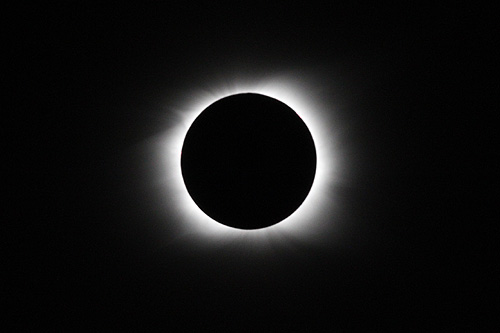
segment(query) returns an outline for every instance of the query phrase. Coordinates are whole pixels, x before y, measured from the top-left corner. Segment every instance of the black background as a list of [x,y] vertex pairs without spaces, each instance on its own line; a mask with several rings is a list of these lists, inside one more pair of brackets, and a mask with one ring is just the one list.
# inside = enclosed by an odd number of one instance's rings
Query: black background
[[[25,4],[4,11],[6,71],[8,79],[6,141],[9,148],[6,176],[9,190],[5,219],[15,232],[5,240],[7,282],[2,287],[10,324],[31,329],[105,326],[140,329],[164,326],[206,329],[213,327],[308,330],[314,328],[391,325],[399,328],[444,326],[476,328],[487,323],[484,308],[491,307],[482,268],[492,266],[483,254],[489,244],[479,239],[478,221],[488,221],[465,193],[482,179],[479,171],[472,177],[464,171],[476,165],[466,147],[478,137],[470,131],[477,119],[489,123],[483,112],[492,86],[481,80],[492,57],[486,46],[493,30],[487,21],[488,8],[453,8],[439,4],[429,7],[415,5],[351,7],[324,5],[289,6],[266,4],[231,5],[199,4],[177,5],[97,6],[61,3],[57,5]],[[169,237],[159,236],[155,225],[180,222],[150,212],[160,209],[142,184],[149,182],[147,154],[138,152],[141,143],[166,130],[164,121],[174,127],[174,111],[161,106],[179,95],[186,95],[202,79],[221,76],[230,65],[232,74],[314,68],[323,82],[335,82],[335,87],[324,87],[329,99],[341,99],[349,108],[339,109],[337,116],[350,125],[347,145],[357,154],[351,167],[357,175],[344,189],[345,233],[341,247],[333,241],[321,247],[295,239],[285,248],[255,255],[235,246],[216,247],[191,241],[174,243],[176,229],[168,227]]]

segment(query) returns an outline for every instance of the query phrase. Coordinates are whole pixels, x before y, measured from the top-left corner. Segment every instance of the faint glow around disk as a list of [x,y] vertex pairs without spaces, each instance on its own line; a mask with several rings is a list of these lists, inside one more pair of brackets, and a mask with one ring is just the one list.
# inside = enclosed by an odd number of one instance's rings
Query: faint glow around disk
[[[322,234],[326,228],[331,228],[334,205],[330,192],[333,185],[339,177],[338,173],[340,158],[336,153],[335,136],[336,129],[328,115],[333,111],[331,106],[314,99],[314,90],[311,85],[307,85],[300,81],[295,81],[292,76],[283,76],[256,82],[234,82],[229,86],[222,84],[218,87],[215,83],[215,91],[208,92],[203,90],[189,97],[185,105],[177,108],[178,123],[162,136],[159,153],[162,160],[162,185],[171,210],[170,214],[176,214],[180,229],[201,241],[238,240],[262,241],[289,235],[307,240]],[[208,106],[221,98],[238,93],[257,93],[274,98],[288,105],[300,116],[310,130],[315,144],[317,156],[317,166],[315,179],[309,194],[301,206],[289,217],[277,224],[267,228],[255,230],[240,230],[223,225],[208,217],[194,202],[187,191],[182,176],[180,162],[183,142],[189,128],[198,115]]]

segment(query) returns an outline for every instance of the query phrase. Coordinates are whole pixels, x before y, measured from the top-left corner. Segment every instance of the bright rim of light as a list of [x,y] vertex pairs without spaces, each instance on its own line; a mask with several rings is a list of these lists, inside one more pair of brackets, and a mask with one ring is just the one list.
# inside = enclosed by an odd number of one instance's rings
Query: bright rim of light
[[[330,116],[333,106],[319,100],[314,93],[314,84],[304,84],[304,77],[300,81],[289,75],[261,80],[232,82],[228,84],[213,85],[211,92],[201,89],[187,98],[182,105],[173,110],[176,114],[177,123],[163,134],[158,145],[157,156],[161,161],[160,181],[167,210],[166,215],[171,217],[168,223],[177,223],[176,228],[183,235],[202,243],[219,242],[247,241],[254,244],[290,237],[306,240],[310,240],[333,228],[334,221],[335,201],[332,197],[332,189],[339,178],[341,158],[337,148],[335,131],[339,127],[333,125]],[[217,222],[205,214],[194,202],[187,191],[182,177],[180,159],[184,139],[189,128],[198,115],[210,105],[219,99],[239,93],[257,93],[277,99],[292,108],[302,119],[312,134],[317,154],[317,167],[314,182],[308,196],[300,207],[291,215],[279,223],[263,229],[251,230],[242,230],[226,226]]]

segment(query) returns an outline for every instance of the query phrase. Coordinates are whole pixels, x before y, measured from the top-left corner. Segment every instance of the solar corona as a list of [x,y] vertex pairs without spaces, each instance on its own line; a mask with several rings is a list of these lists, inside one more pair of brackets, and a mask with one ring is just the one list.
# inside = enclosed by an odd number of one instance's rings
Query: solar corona
[[[336,109],[331,102],[320,99],[316,92],[322,88],[314,83],[315,75],[297,81],[292,74],[257,79],[234,79],[230,82],[209,81],[211,88],[199,88],[173,100],[166,107],[174,112],[173,124],[155,140],[156,158],[161,162],[155,176],[165,216],[175,216],[169,226],[175,228],[180,235],[201,244],[237,241],[244,244],[265,248],[285,237],[297,237],[305,241],[317,242],[335,228],[334,217],[341,212],[335,201],[335,187],[342,179],[344,155],[337,143],[340,127],[331,119],[331,111]],[[288,126],[278,125],[284,121],[280,117],[289,119]],[[265,179],[275,182],[268,186],[264,186]],[[266,107],[256,107],[261,102],[268,103]],[[281,199],[291,197],[286,206]],[[224,107],[227,102],[236,107]],[[265,113],[274,116],[266,120]],[[283,154],[281,162],[277,150]],[[263,216],[266,211],[273,214]]]

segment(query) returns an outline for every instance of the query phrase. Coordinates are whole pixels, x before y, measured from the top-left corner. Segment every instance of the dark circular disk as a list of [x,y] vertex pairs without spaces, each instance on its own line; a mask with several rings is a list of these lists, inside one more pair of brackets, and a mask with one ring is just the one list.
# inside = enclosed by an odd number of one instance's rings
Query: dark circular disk
[[227,226],[242,229],[255,229],[264,228],[276,224],[289,216],[303,203],[309,192],[314,180],[316,168],[316,152],[312,136],[304,122],[290,107],[272,97],[251,93],[244,93],[229,96],[221,99],[208,106],[195,120],[187,132],[182,149],[181,165],[183,180],[190,195],[199,208],[212,219]]

